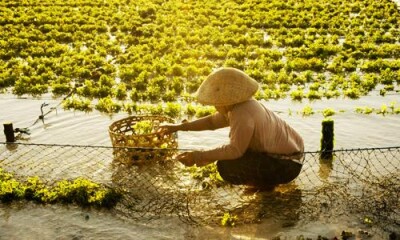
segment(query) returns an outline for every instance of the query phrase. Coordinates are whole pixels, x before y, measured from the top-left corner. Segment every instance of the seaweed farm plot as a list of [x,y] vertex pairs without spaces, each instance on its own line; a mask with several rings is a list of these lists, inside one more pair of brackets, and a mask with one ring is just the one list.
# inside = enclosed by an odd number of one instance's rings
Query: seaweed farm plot
[[214,1],[104,0],[8,1],[2,0],[0,6],[0,32],[0,93],[11,92],[18,96],[41,96],[49,92],[55,96],[66,96],[64,108],[85,111],[97,110],[109,113],[131,110],[124,102],[176,102],[196,91],[202,81],[213,69],[223,66],[235,67],[244,71],[260,83],[259,99],[282,99],[287,97],[299,102],[303,99],[318,100],[342,97],[350,99],[358,99],[377,89],[380,95],[399,94],[400,57],[399,37],[400,15],[396,2],[389,0],[365,0],[343,1],[339,0],[271,1],[248,0],[242,1]]
[[[152,220],[170,216],[175,216],[189,224],[234,226],[246,223],[255,223],[270,219],[283,222],[289,226],[299,221],[306,222],[318,220],[327,221],[350,215],[355,217],[368,227],[387,232],[398,231],[400,222],[400,204],[399,200],[400,184],[399,174],[400,148],[355,149],[334,151],[331,159],[322,159],[319,152],[306,152],[304,165],[299,177],[292,183],[281,185],[267,191],[260,191],[249,187],[232,185],[225,182],[219,175],[214,163],[201,168],[193,167],[187,168],[172,159],[153,159],[137,164],[128,164],[117,159],[113,153],[116,149],[109,147],[20,144],[1,144],[0,169],[15,175],[18,180],[23,181],[28,177],[37,176],[48,185],[52,185],[56,180],[65,179],[84,178],[111,188],[122,196],[117,204],[111,210],[123,219]],[[135,149],[142,152],[153,149]],[[4,193],[5,189],[1,189],[0,194]]]

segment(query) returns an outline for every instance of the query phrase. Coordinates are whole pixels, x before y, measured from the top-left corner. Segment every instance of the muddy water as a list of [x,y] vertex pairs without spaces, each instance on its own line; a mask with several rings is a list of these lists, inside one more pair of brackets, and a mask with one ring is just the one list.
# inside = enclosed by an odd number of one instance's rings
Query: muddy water
[[[331,237],[340,235],[341,231],[347,229],[355,229],[359,227],[357,220],[350,217],[339,219],[332,219],[329,224],[320,222],[297,223],[288,227],[274,219],[266,220],[259,224],[242,225],[234,228],[221,228],[212,226],[196,227],[186,224],[175,218],[163,218],[151,223],[144,221],[123,221],[108,212],[91,211],[73,207],[49,206],[41,206],[30,204],[22,206],[17,204],[10,206],[0,205],[0,239],[269,239],[275,236],[284,236],[291,239],[299,235],[315,238],[319,235]],[[304,138],[307,151],[319,151],[322,114],[318,112],[328,107],[340,112],[333,116],[335,123],[335,149],[341,149],[396,146],[400,145],[400,115],[393,115],[389,114],[385,116],[375,114],[367,115],[357,114],[353,111],[359,106],[367,106],[379,109],[383,104],[389,105],[392,101],[397,101],[397,107],[400,103],[400,95],[390,95],[383,98],[377,95],[372,95],[358,100],[344,100],[340,99],[311,102],[294,103],[289,100],[285,100],[262,102],[268,107],[276,112],[297,130]],[[92,145],[112,146],[107,131],[109,125],[114,121],[127,116],[127,114],[119,114],[110,116],[96,112],[87,113],[68,111],[64,111],[58,105],[60,100],[54,100],[49,97],[40,99],[18,99],[8,95],[1,95],[0,100],[0,122],[12,122],[15,128],[29,127],[31,134],[24,140],[18,141],[33,143]],[[226,142],[228,133],[227,128],[216,131],[198,132],[185,132],[179,133],[179,147],[185,149],[201,149],[210,148]],[[317,112],[310,117],[304,117],[299,113],[307,103]],[[43,108],[45,114],[55,107],[43,120],[36,121],[41,113],[40,107],[43,102],[50,104]],[[0,133],[0,143],[5,141],[4,135]]]

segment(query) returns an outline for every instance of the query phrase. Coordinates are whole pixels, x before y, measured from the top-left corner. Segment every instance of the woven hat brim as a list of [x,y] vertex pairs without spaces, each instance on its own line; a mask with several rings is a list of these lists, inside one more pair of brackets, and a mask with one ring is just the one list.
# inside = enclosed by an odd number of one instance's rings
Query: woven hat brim
[[257,91],[259,87],[258,82],[253,79],[245,73],[237,69],[233,68],[223,68],[216,71],[209,75],[206,79],[201,85],[196,93],[197,101],[202,104],[207,105],[222,106],[227,105],[231,105],[245,101],[251,98]]

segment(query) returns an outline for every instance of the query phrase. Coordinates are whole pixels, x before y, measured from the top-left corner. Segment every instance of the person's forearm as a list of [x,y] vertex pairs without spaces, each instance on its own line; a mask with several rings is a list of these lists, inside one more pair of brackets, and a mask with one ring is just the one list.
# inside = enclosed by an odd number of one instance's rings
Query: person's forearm
[[194,151],[193,153],[193,157],[196,164],[201,163],[201,165],[205,165],[209,163],[213,162],[217,160],[225,160],[236,159],[240,157],[245,153],[230,144],[226,144],[228,145],[223,145],[214,149],[199,151]]
[[190,122],[185,122],[179,125],[179,130],[182,131],[195,131],[212,130],[216,128],[212,125],[211,116],[207,116]]

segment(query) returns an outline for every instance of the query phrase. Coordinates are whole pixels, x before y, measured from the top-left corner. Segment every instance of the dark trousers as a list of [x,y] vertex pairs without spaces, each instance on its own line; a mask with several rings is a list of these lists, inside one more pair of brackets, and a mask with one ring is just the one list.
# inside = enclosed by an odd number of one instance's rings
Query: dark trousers
[[247,185],[266,188],[272,187],[281,184],[288,183],[296,178],[299,174],[303,164],[287,159],[281,159],[269,156],[265,153],[247,151],[241,158],[230,160],[221,160],[217,162],[217,168],[222,178],[226,181],[236,185]]

